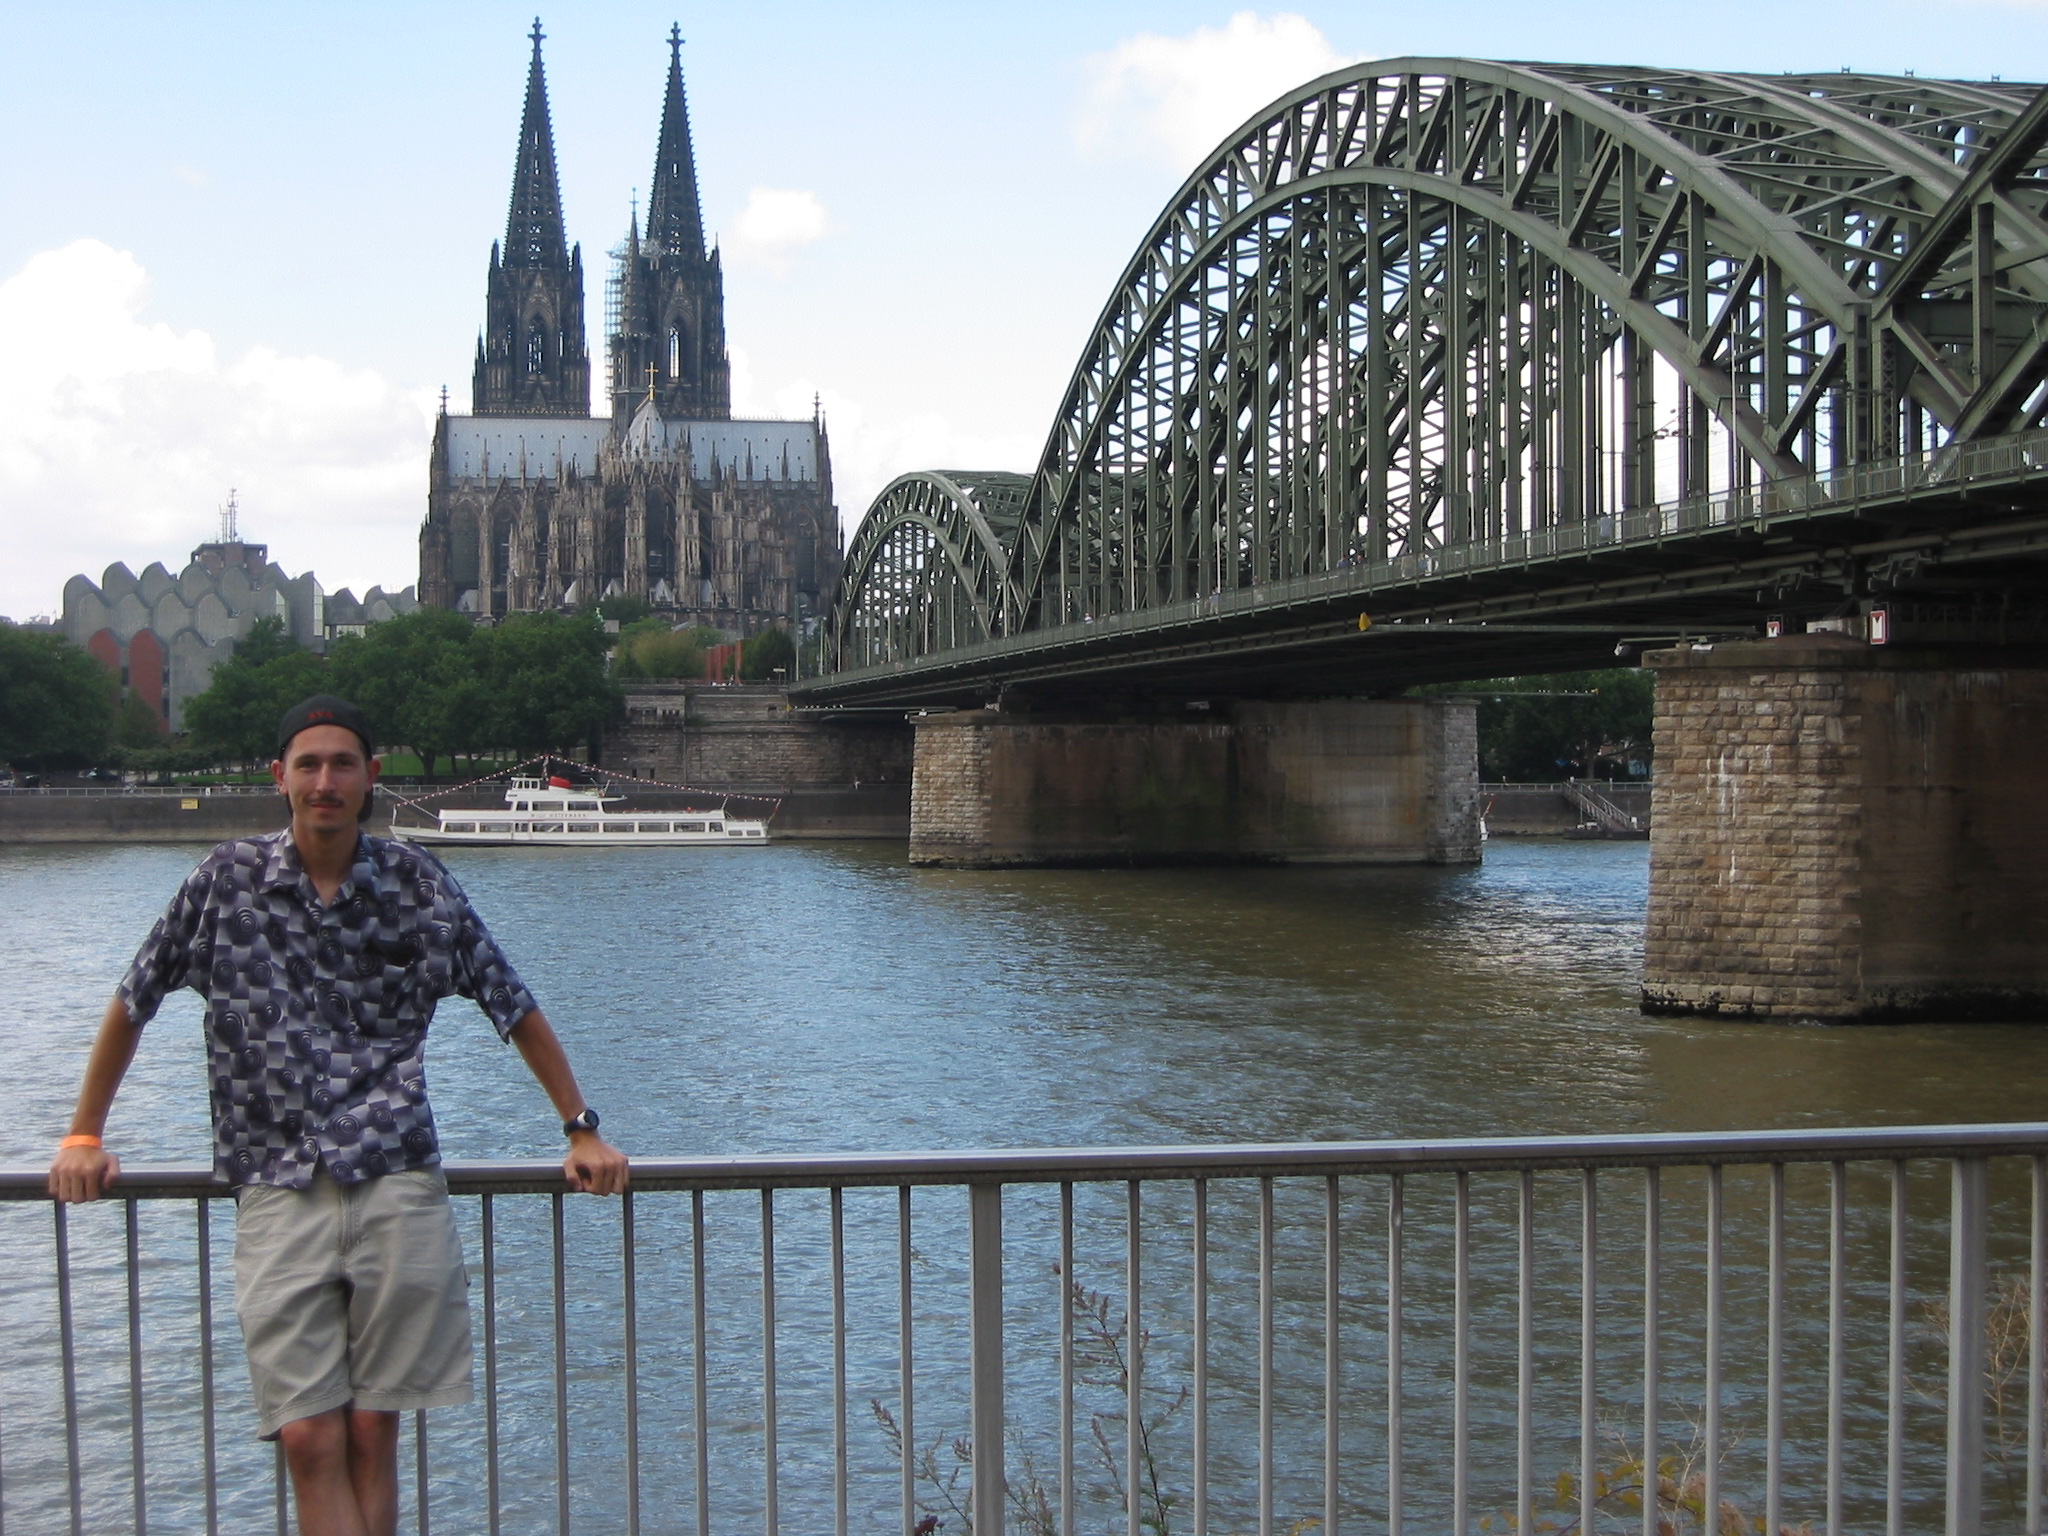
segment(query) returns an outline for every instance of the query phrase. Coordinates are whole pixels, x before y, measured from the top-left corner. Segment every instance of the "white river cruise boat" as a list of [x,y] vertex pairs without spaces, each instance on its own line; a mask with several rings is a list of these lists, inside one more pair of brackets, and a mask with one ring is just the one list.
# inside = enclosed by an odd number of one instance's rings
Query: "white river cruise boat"
[[392,826],[393,836],[421,844],[584,846],[760,846],[768,840],[766,821],[733,817],[723,809],[664,811],[616,811],[624,797],[573,785],[567,779],[513,776],[506,787],[504,809],[443,809],[432,826]]

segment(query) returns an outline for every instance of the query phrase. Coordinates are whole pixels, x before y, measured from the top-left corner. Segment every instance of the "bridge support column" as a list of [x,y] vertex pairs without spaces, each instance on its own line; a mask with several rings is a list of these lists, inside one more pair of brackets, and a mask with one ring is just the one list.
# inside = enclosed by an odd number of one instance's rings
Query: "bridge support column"
[[1246,862],[1469,863],[1479,860],[1475,706],[1465,700],[1220,702],[1207,713],[1180,718],[1099,719],[972,710],[916,720],[910,850],[912,863],[961,867]]
[[1650,897],[1642,1002],[1645,1011],[1830,1022],[2048,1020],[2048,660],[1879,648],[1826,635],[1651,652],[1644,661],[1658,672]]

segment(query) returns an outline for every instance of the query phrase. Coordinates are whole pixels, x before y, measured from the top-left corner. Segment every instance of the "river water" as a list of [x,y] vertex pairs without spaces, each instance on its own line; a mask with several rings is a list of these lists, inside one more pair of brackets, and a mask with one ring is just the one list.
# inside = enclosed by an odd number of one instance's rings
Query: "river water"
[[[1635,1009],[1648,864],[1644,844],[1494,842],[1482,868],[952,872],[909,869],[899,844],[777,845],[758,850],[460,850],[450,862],[560,1031],[614,1142],[639,1156],[1834,1126],[2036,1119],[2048,1097],[2048,1030],[1928,1025],[1846,1030],[1645,1019]],[[152,846],[0,849],[0,1164],[40,1164],[63,1130],[95,1019],[128,957],[200,849]],[[51,1438],[48,1341],[48,1211],[0,1208],[0,1323],[18,1346],[0,1372],[0,1468],[7,1530],[60,1529],[61,1445]],[[428,1068],[445,1148],[461,1159],[553,1156],[561,1141],[545,1100],[474,1009],[456,999],[439,1017]],[[183,993],[149,1030],[110,1125],[110,1144],[135,1161],[202,1163],[208,1154],[197,1001]],[[192,1529],[200,1495],[177,1455],[192,1382],[162,1362],[149,1383],[163,1416],[152,1528]],[[245,1521],[267,1510],[266,1462],[249,1460],[225,1288],[220,1291],[227,1509]],[[507,1474],[512,1529],[552,1527],[551,1462]],[[190,1263],[189,1212],[145,1245],[168,1296]],[[894,1359],[880,1323],[854,1364],[885,1385]],[[1383,1192],[1345,1215],[1367,1250],[1385,1225]],[[651,1416],[683,1422],[679,1374],[652,1387]],[[507,1217],[508,1273],[543,1240]],[[1356,1498],[1368,1509],[1380,1485],[1360,1437]],[[686,1529],[686,1468],[662,1520],[649,1529]],[[655,1234],[646,1274],[658,1278],[683,1249]],[[475,1410],[452,1431],[455,1463],[474,1453]],[[1881,1266],[1882,1232],[1858,1226],[1853,1248]],[[785,1243],[796,1269],[817,1258],[806,1227]],[[115,1232],[110,1211],[80,1222],[80,1243]],[[119,1511],[125,1494],[110,1460],[100,1498]],[[612,1393],[615,1360],[577,1367]],[[168,1353],[190,1323],[150,1324]],[[81,1274],[116,1286],[117,1270],[86,1257]],[[1220,1225],[1256,1218],[1219,1197]],[[1577,1281],[1561,1247],[1554,1281]],[[1731,1183],[1731,1215],[1755,1203]],[[1512,1220],[1497,1198],[1481,1221]],[[614,1424],[579,1441],[610,1445]],[[221,1254],[231,1217],[214,1220]]]

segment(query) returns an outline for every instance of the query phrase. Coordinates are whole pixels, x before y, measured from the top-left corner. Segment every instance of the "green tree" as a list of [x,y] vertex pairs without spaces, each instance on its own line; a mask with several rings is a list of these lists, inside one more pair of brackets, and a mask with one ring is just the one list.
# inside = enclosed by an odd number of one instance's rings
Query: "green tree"
[[441,609],[423,608],[369,627],[366,634],[337,640],[332,657],[333,689],[365,710],[382,746],[409,745],[430,774],[438,758],[475,754],[493,745],[494,703],[487,667],[488,634],[463,615]]
[[103,758],[108,750],[118,686],[115,676],[85,651],[58,636],[0,623],[0,761],[32,769],[86,766]]
[[123,749],[146,750],[163,746],[165,736],[164,725],[156,710],[140,694],[130,691],[120,702],[116,710],[114,733],[116,744]]
[[236,643],[232,655],[215,667],[207,689],[185,703],[185,721],[195,744],[218,757],[247,763],[269,761],[275,753],[277,724],[290,706],[327,686],[324,660],[307,650],[289,635],[281,617],[260,617]]
[[768,680],[776,669],[783,669],[786,678],[794,662],[795,646],[788,632],[778,627],[765,630],[748,639],[743,649],[741,670],[743,680],[756,682]]
[[600,601],[597,605],[597,614],[604,620],[618,622],[623,627],[649,618],[653,612],[651,605],[643,598],[622,594],[615,594]]
[[600,731],[622,714],[623,697],[605,671],[608,638],[597,618],[549,612],[513,614],[487,633],[485,674],[490,686],[494,742],[523,757],[594,743]]
[[1638,669],[1616,669],[1495,679],[1417,690],[1426,694],[1477,694],[1481,777],[1490,781],[1543,782],[1568,777],[1616,777],[1625,774],[1627,761],[1649,759],[1655,687],[1651,673]]
[[636,624],[633,634],[622,634],[613,673],[614,677],[640,677],[686,679],[702,678],[704,668],[704,648],[692,630],[672,631],[659,620],[648,620],[645,628]]

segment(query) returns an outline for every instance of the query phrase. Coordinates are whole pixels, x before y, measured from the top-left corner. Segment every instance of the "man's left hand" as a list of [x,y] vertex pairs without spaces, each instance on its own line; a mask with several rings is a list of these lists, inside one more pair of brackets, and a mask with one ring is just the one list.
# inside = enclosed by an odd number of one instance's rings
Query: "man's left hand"
[[571,1191],[607,1195],[623,1193],[629,1186],[629,1162],[625,1155],[607,1143],[593,1131],[580,1131],[571,1137],[570,1149],[564,1161],[565,1176]]

